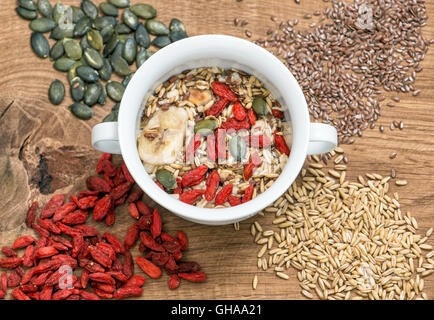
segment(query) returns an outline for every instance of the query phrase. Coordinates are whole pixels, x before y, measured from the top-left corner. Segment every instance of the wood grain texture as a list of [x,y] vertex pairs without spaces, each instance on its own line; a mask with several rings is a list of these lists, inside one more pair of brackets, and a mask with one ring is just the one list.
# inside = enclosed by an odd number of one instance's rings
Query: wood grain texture
[[[50,61],[37,58],[30,48],[30,31],[27,23],[14,13],[15,0],[3,1],[0,13],[0,24],[2,32],[0,39],[0,147],[0,246],[12,244],[13,239],[24,234],[33,234],[24,226],[24,217],[31,202],[38,200],[43,205],[50,196],[41,194],[35,182],[38,165],[42,155],[52,177],[51,192],[72,193],[84,188],[84,178],[93,172],[99,153],[92,150],[90,143],[90,129],[108,113],[112,104],[94,107],[96,115],[91,121],[80,121],[73,117],[67,109],[71,101],[69,97],[59,106],[49,104],[47,93],[49,85],[55,77],[66,82],[65,74],[54,71]],[[368,130],[352,146],[343,146],[350,160],[347,175],[353,180],[357,175],[372,172],[388,174],[393,167],[400,177],[409,181],[409,186],[398,188],[403,211],[410,211],[418,220],[421,233],[434,225],[434,111],[434,50],[430,49],[422,66],[425,70],[418,75],[416,86],[423,91],[418,97],[400,94],[401,102],[394,108],[384,108],[378,123],[387,127],[383,134],[378,129]],[[143,299],[303,299],[294,270],[289,271],[290,279],[286,281],[275,277],[273,272],[256,271],[256,255],[258,248],[252,241],[249,230],[253,218],[241,223],[241,231],[235,232],[232,226],[209,227],[190,223],[162,210],[166,231],[173,232],[182,229],[189,235],[190,247],[184,259],[199,261],[208,275],[207,283],[201,284],[183,282],[179,289],[171,292],[167,287],[167,276],[146,283]],[[252,39],[265,36],[266,30],[274,25],[269,16],[275,16],[278,21],[301,17],[329,5],[321,1],[303,1],[300,6],[289,0],[246,0],[239,2],[234,0],[192,1],[186,0],[168,1],[146,0],[158,10],[158,18],[167,24],[173,16],[185,22],[189,35],[216,33],[245,37],[244,30],[248,28],[253,34]],[[103,231],[108,230],[122,237],[132,221],[125,206],[117,208],[116,217],[117,222],[113,228],[104,228],[101,223],[96,226]],[[426,292],[430,298],[434,297],[434,276],[425,279]],[[403,120],[406,125],[404,131],[386,129],[393,120]],[[424,28],[424,35],[429,39],[434,37],[434,22],[428,19],[428,26]],[[250,22],[245,28],[233,26],[234,17]],[[256,217],[266,227],[271,225],[272,217]],[[258,274],[259,282],[257,290],[252,290],[251,284],[254,274]],[[434,15],[434,2],[427,1],[428,15]],[[64,4],[79,5],[80,0],[63,0]],[[398,156],[393,160],[388,159],[391,152],[397,152]],[[299,28],[305,28],[309,23],[302,21]]]

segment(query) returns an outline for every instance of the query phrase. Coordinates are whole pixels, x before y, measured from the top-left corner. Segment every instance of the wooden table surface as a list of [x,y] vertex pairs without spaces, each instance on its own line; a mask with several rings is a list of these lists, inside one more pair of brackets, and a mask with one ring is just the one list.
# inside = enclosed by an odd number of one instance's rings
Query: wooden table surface
[[[47,92],[52,79],[58,78],[66,83],[65,75],[53,69],[49,60],[42,60],[36,57],[29,46],[30,30],[27,22],[18,17],[14,11],[15,0],[6,0],[0,13],[0,111],[0,246],[10,245],[16,237],[34,232],[26,228],[24,220],[28,206],[37,199],[42,206],[53,193],[72,193],[84,188],[86,176],[94,173],[95,164],[100,153],[93,150],[90,144],[90,131],[110,110],[112,103],[94,107],[96,116],[88,121],[81,121],[73,117],[67,109],[71,102],[70,96],[59,106],[54,106],[48,101]],[[362,138],[357,138],[354,144],[343,146],[350,160],[347,175],[352,180],[360,174],[376,172],[386,176],[393,167],[401,178],[408,180],[409,185],[399,188],[400,200],[403,211],[411,211],[419,223],[419,231],[424,232],[434,225],[434,79],[434,50],[430,49],[422,65],[425,70],[417,75],[416,87],[423,91],[417,98],[407,94],[400,94],[401,101],[393,108],[384,108],[378,122],[387,128],[393,120],[404,120],[405,129],[380,133],[378,129],[366,130]],[[275,277],[272,271],[258,271],[256,265],[257,246],[253,242],[249,231],[250,223],[256,219],[263,225],[270,225],[273,217],[258,217],[242,222],[239,231],[235,231],[232,225],[215,227],[198,225],[181,219],[163,210],[164,229],[170,232],[182,229],[189,235],[190,249],[185,255],[186,259],[198,261],[209,276],[205,284],[184,283],[175,291],[168,290],[166,274],[160,279],[145,282],[143,299],[303,299],[294,270],[290,270],[290,280],[283,280]],[[175,1],[145,0],[158,10],[158,18],[168,24],[172,17],[177,17],[185,23],[189,35],[216,33],[245,37],[244,31],[246,27],[253,33],[252,40],[264,36],[267,29],[276,25],[269,18],[275,16],[280,21],[303,16],[330,5],[320,0],[302,0],[299,6],[291,0],[242,0],[202,0],[198,1],[180,0]],[[125,205],[116,210],[116,224],[111,228],[105,228],[100,224],[96,225],[100,230],[108,230],[122,237],[132,222]],[[42,194],[37,186],[39,166],[45,166],[52,178],[48,194]],[[426,292],[430,298],[434,298],[434,277],[430,276],[425,281]],[[434,38],[434,22],[430,19],[423,31],[426,38]],[[233,26],[233,19],[248,20],[248,24],[245,28]],[[428,16],[434,15],[434,2],[426,1]],[[252,290],[252,279],[256,273],[260,279],[257,290]],[[64,4],[79,5],[80,0],[63,0]],[[391,152],[397,152],[398,156],[394,160],[388,159]],[[303,21],[299,27],[304,29],[308,23]],[[132,0],[136,4],[142,1]]]

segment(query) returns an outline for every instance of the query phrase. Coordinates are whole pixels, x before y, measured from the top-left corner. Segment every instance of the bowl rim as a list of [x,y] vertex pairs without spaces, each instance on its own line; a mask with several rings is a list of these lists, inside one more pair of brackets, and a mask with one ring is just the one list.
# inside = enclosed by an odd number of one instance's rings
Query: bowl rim
[[[249,41],[232,36],[211,34],[196,36],[177,41],[161,49],[154,54],[135,72],[126,89],[120,105],[118,121],[118,132],[120,148],[126,165],[135,181],[147,195],[163,207],[186,220],[204,224],[217,225],[228,224],[246,219],[254,215],[278,199],[290,186],[298,175],[304,163],[306,157],[310,131],[310,123],[307,105],[304,95],[298,83],[287,67],[275,56],[263,48]],[[291,97],[287,97],[293,107],[285,106],[289,111],[293,132],[293,138],[290,155],[285,168],[270,188],[253,199],[238,206],[226,208],[202,208],[184,203],[174,198],[158,187],[146,172],[138,155],[135,128],[130,122],[133,118],[137,121],[143,97],[150,91],[152,84],[148,83],[146,90],[143,89],[150,74],[163,76],[166,72],[158,72],[158,65],[177,59],[182,54],[186,54],[188,50],[209,51],[211,47],[222,49],[235,50],[253,57],[263,65],[273,69],[279,83],[285,82],[291,89]],[[289,95],[279,90],[282,96]],[[274,79],[269,82],[275,83]]]

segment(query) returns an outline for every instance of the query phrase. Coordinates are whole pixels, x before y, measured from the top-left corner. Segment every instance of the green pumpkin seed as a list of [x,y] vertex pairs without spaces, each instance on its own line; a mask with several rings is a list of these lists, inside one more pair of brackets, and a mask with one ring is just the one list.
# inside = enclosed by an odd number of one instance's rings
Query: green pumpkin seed
[[177,188],[178,187],[176,179],[173,176],[168,170],[164,169],[160,169],[156,171],[156,178],[159,183],[167,190],[172,190]]
[[122,21],[129,27],[134,30],[136,30],[138,23],[138,19],[136,15],[132,12],[129,10],[127,9],[123,11],[122,16]]
[[130,10],[137,16],[144,19],[150,19],[154,18],[157,14],[157,12],[151,5],[145,4],[135,4],[130,7]]
[[50,38],[57,40],[61,40],[65,38],[73,38],[73,33],[75,26],[74,24],[64,24],[61,26],[57,26],[52,30],[50,34]]
[[268,111],[266,103],[264,99],[260,98],[256,98],[253,100],[252,107],[256,114],[260,116],[264,116],[266,115]]
[[49,88],[49,98],[52,104],[57,105],[61,104],[64,99],[65,95],[65,88],[62,82],[61,81],[56,79],[51,84]]
[[18,5],[23,8],[28,10],[35,11],[37,10],[37,6],[36,5],[33,1],[34,0],[18,0]]
[[151,43],[154,46],[160,48],[164,47],[170,44],[171,42],[170,38],[167,36],[159,36],[155,38],[154,39]]
[[92,83],[88,85],[85,93],[83,102],[90,107],[94,105],[98,102],[99,97],[101,93],[101,86],[97,83]]
[[235,160],[240,161],[243,159],[246,153],[247,149],[244,139],[238,135],[235,135],[229,142],[229,150],[232,156],[233,156]]
[[130,37],[126,40],[123,51],[123,56],[127,62],[131,65],[135,60],[137,52],[137,44],[134,38],[132,37]]
[[73,66],[76,61],[72,59],[66,57],[62,57],[55,61],[54,65],[53,65],[55,69],[62,72],[66,72]]
[[100,54],[99,52],[92,48],[86,48],[84,52],[84,56],[85,60],[89,66],[95,69],[101,69],[103,66],[103,59]]
[[83,0],[81,4],[81,8],[85,14],[86,15],[92,19],[95,19],[98,15],[98,10],[96,6],[90,1],[86,0]]
[[135,39],[137,43],[137,44],[146,49],[150,46],[150,39],[149,34],[146,29],[142,23],[139,23],[135,32]]
[[86,89],[85,88],[85,84],[83,80],[78,77],[77,77],[73,79],[70,86],[70,91],[72,99],[76,102],[79,102],[83,100]]
[[130,6],[130,1],[128,0],[108,0],[109,3],[119,8],[125,8]]
[[186,33],[186,29],[184,25],[179,19],[173,18],[170,22],[169,26],[169,30],[172,32],[181,32]]
[[119,24],[117,24],[115,28],[115,32],[119,34],[130,34],[133,30],[126,25],[127,24],[121,23]]
[[99,31],[94,29],[92,29],[87,32],[87,38],[89,45],[95,49],[96,50],[101,50],[103,46],[103,40],[101,35]]
[[87,40],[87,36],[83,36],[80,40],[80,45],[83,51],[84,50],[88,48],[90,48],[90,46]]
[[117,122],[118,120],[118,111],[111,111],[103,120],[102,122]]
[[110,40],[114,33],[114,27],[111,25],[105,27],[100,31],[101,37],[102,35],[103,42],[104,44],[108,42]]
[[41,58],[45,58],[48,57],[50,50],[49,44],[47,39],[45,38],[43,34],[34,32],[31,35],[30,43],[31,41],[31,46],[36,55]]
[[146,24],[146,28],[149,33],[159,36],[160,35],[167,35],[169,34],[169,30],[165,24],[160,21],[153,19],[149,20],[147,20]]
[[121,101],[122,98],[124,93],[125,88],[124,87],[121,83],[114,81],[109,81],[106,86],[107,95],[114,101],[117,102]]
[[73,33],[74,37],[81,37],[86,34],[89,30],[91,26],[91,20],[89,17],[85,16],[76,23]]
[[22,18],[28,20],[33,20],[37,18],[37,12],[35,11],[29,10],[22,7],[18,7],[15,9],[18,15]]
[[72,12],[72,21],[73,23],[77,23],[80,20],[86,16],[82,9],[76,6],[71,6]]
[[131,73],[131,74],[127,76],[123,79],[122,84],[124,87],[125,88],[127,87],[134,74],[135,73]]
[[60,58],[64,55],[64,51],[63,42],[61,41],[57,41],[52,47],[50,51],[50,57],[52,60],[56,60]]
[[128,63],[124,58],[119,55],[116,54],[111,56],[110,61],[114,72],[118,75],[122,77],[124,77],[130,74],[131,72]]
[[102,13],[107,16],[112,16],[117,17],[119,13],[119,12],[118,8],[113,5],[109,3],[104,2],[99,4],[99,8]]
[[79,42],[73,39],[64,39],[63,42],[64,49],[67,57],[68,57],[74,60],[79,60],[82,56],[83,52]]
[[79,66],[76,70],[77,75],[83,80],[86,82],[92,83],[97,81],[99,80],[99,76],[98,72],[94,69],[88,66]]
[[137,54],[136,59],[136,65],[137,69],[140,68],[147,59],[147,53],[145,48],[141,48]]
[[65,6],[61,3],[59,2],[58,4],[57,2],[53,9],[52,15],[53,19],[56,23],[59,23],[60,19],[62,19],[64,18],[64,14],[66,10]]
[[147,49],[146,51],[146,55],[148,59],[149,58],[154,54],[155,54],[155,51]]
[[110,79],[112,75],[112,67],[108,59],[103,59],[103,65],[101,69],[99,71],[99,75],[102,80],[106,81],[110,80]]
[[120,34],[118,37],[119,41],[123,43],[124,45],[125,43],[129,38],[133,37],[133,35],[129,34]]
[[29,25],[30,29],[35,32],[44,33],[48,32],[52,30],[56,27],[56,23],[54,20],[47,18],[43,17],[45,18],[40,18],[32,20]]
[[52,18],[53,9],[49,1],[50,0],[38,0],[37,5],[38,10],[41,15],[48,18]]
[[105,104],[107,100],[107,93],[105,88],[99,81],[98,84],[101,88],[101,93],[98,99],[98,104],[102,105],[106,105]]
[[124,42],[120,41],[119,41],[116,47],[112,53],[112,57],[113,56],[115,55],[122,56],[124,47],[125,46]]
[[101,30],[106,27],[109,26],[116,26],[118,22],[116,18],[111,16],[106,16],[102,17],[99,17],[95,19],[92,25],[95,29]]
[[181,40],[188,37],[188,35],[186,33],[182,32],[170,32],[169,36],[171,41],[174,42],[175,42],[179,40]]
[[94,113],[92,109],[88,106],[84,104],[78,103],[73,103],[69,108],[73,115],[80,119],[84,120],[88,120],[92,117]]
[[80,66],[86,65],[81,61],[80,59],[80,61],[76,61],[71,67],[68,71],[68,81],[70,84],[71,85],[74,79],[78,78],[77,76],[76,69]]
[[114,33],[109,40],[104,48],[103,53],[104,56],[106,57],[112,53],[114,51],[118,44],[119,43],[118,36],[116,33]]
[[196,123],[194,127],[194,132],[197,133],[202,134],[200,135],[205,136],[211,134],[217,127],[217,123],[215,120],[211,119],[205,119],[207,120],[202,120]]

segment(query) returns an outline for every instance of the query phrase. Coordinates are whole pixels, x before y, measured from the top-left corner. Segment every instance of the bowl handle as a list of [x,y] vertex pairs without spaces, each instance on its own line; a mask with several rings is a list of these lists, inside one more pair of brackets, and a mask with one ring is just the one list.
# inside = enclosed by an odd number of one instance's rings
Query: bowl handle
[[332,150],[336,147],[338,143],[337,134],[337,130],[332,126],[327,124],[319,123],[310,123],[310,132],[308,148],[307,153],[309,155],[321,154]]
[[96,149],[103,152],[115,154],[121,154],[120,146],[119,142],[118,133],[118,122],[104,122],[94,126],[92,129],[91,139],[92,141],[92,146]]

